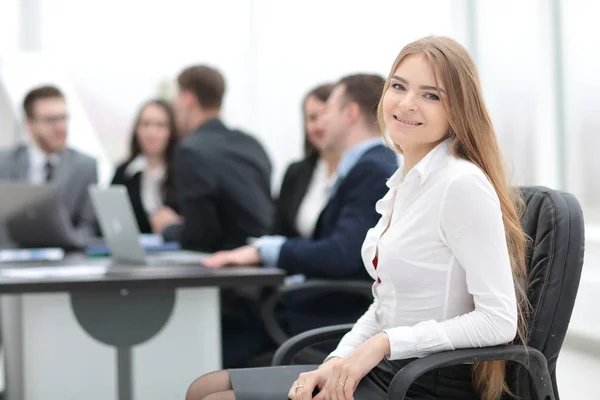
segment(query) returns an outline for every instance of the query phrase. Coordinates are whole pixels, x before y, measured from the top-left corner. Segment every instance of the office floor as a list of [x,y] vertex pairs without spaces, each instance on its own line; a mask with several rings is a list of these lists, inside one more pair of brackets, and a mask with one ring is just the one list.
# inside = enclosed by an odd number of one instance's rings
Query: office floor
[[[560,390],[561,400],[593,400],[599,397],[597,392],[593,390],[595,386],[595,382],[600,372],[600,358],[591,354],[584,349],[566,343],[562,351],[558,362],[557,375]],[[0,364],[0,387],[4,388],[4,380],[2,364]],[[3,358],[3,353],[0,349],[0,358]]]
[[566,343],[562,350],[558,361],[557,370],[557,378],[561,400],[594,400],[599,398],[596,381],[600,372],[600,358],[597,354],[588,352],[583,348]]
[[[567,342],[563,348],[558,362],[557,375],[561,400],[594,400],[600,397],[594,388],[596,380],[600,372],[600,358],[598,354],[592,353],[587,349],[579,345]],[[3,363],[0,363],[0,390],[4,388],[4,384]],[[0,360],[3,360],[3,349],[0,348]]]

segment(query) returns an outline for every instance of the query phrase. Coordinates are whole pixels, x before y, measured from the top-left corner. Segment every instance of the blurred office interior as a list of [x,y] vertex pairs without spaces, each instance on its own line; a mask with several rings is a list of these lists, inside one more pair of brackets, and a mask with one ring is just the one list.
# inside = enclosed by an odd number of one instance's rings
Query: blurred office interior
[[486,101],[516,185],[541,185],[572,192],[583,205],[586,226],[586,253],[579,293],[564,348],[558,362],[558,380],[563,400],[596,399],[594,377],[600,370],[600,319],[596,317],[600,294],[600,162],[595,146],[600,144],[600,57],[595,49],[600,35],[600,3],[584,0],[419,0],[375,0],[367,1],[339,0],[182,0],[158,1],[0,0],[0,147],[16,143],[24,136],[21,103],[25,92],[37,84],[53,82],[65,91],[70,111],[69,145],[98,159],[100,184],[108,184],[116,164],[125,156],[134,115],[144,100],[158,96],[168,99],[173,95],[175,77],[183,66],[200,62],[215,66],[225,74],[228,87],[224,107],[224,121],[254,134],[265,146],[274,165],[273,188],[277,191],[287,164],[301,156],[303,138],[300,107],[305,91],[319,82],[333,81],[346,74],[362,70],[385,75],[400,49],[411,40],[431,34],[452,36],[468,48],[478,64]]

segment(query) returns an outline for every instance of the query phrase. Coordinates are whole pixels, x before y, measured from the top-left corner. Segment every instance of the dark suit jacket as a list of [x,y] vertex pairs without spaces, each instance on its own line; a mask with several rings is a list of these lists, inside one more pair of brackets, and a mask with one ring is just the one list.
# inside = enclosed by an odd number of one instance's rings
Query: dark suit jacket
[[[97,163],[95,159],[70,148],[61,153],[59,162],[55,170],[53,183],[57,186],[61,199],[69,215],[78,237],[83,243],[99,235],[94,211],[88,191],[89,186],[97,184]],[[12,148],[0,151],[0,180],[20,181],[27,182],[29,174],[29,152],[27,146],[19,145]],[[5,230],[5,226],[2,224],[0,236],[1,245],[9,245],[10,241]]]
[[[131,176],[126,175],[125,172],[129,164],[129,161],[118,166],[111,183],[113,185],[124,185],[127,189],[134,213],[141,233],[152,233],[152,228],[150,222],[149,217],[144,208],[141,197],[141,184],[142,172],[139,172]],[[163,203],[178,213],[179,206],[173,193],[163,193]]]
[[326,206],[320,216],[312,239],[292,238],[286,241],[281,250],[278,266],[290,273],[300,273],[313,278],[326,278],[347,279],[367,277],[362,261],[360,250],[367,231],[377,223],[379,216],[375,209],[375,203],[387,193],[387,179],[397,170],[397,161],[395,153],[381,144],[367,151],[339,184],[335,193]]
[[258,237],[269,233],[272,228],[274,209],[270,191],[271,163],[262,145],[254,138],[240,131],[227,129],[219,119],[213,119],[200,126],[196,131],[183,139],[176,150],[174,160],[175,180],[180,206],[180,212],[185,221],[182,225],[168,227],[164,232],[165,240],[178,240],[184,248],[210,252],[244,246],[248,237]]
[[299,208],[305,196],[312,178],[318,158],[317,156],[312,156],[291,164],[288,168],[283,179],[279,195],[275,203],[276,209],[276,214],[273,234],[291,238],[300,236],[296,226],[296,221]]
[[[370,280],[362,261],[361,247],[368,230],[377,224],[380,216],[376,211],[375,205],[388,191],[387,180],[397,169],[397,159],[395,153],[381,144],[367,151],[339,184],[337,189],[320,216],[312,239],[293,238],[286,240],[281,249],[278,266],[291,274],[304,274],[308,279],[313,278],[361,280]],[[332,294],[291,296],[285,301],[287,328],[290,333],[295,334],[314,327],[353,322],[366,311],[369,304],[361,297],[336,293]]]

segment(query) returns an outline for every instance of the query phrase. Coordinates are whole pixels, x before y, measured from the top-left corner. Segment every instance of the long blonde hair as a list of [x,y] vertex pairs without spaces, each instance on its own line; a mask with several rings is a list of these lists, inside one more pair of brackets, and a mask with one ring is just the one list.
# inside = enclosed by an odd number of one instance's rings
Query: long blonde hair
[[[472,162],[482,170],[490,181],[499,197],[517,297],[519,314],[518,329],[518,336],[523,344],[526,340],[526,331],[525,316],[528,305],[526,294],[520,283],[526,280],[527,273],[525,264],[526,238],[521,226],[519,217],[523,209],[523,201],[518,191],[512,188],[505,173],[502,157],[491,120],[483,99],[479,77],[475,63],[465,48],[452,38],[431,36],[413,42],[404,47],[396,59],[386,82],[378,109],[378,117],[383,136],[390,147],[401,153],[401,148],[391,142],[386,132],[382,108],[383,98],[390,85],[390,78],[405,57],[415,54],[425,55],[433,70],[437,88],[442,81],[448,96],[440,96],[449,122],[453,153],[458,157]],[[504,391],[509,392],[505,379],[506,366],[504,361],[477,362],[473,369],[473,384],[483,400],[499,400]]]

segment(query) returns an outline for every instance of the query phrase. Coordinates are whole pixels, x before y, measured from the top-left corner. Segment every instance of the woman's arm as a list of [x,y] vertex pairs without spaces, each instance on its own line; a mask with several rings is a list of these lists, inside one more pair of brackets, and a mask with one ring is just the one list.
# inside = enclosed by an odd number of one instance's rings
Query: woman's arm
[[368,309],[357,321],[350,332],[347,333],[342,339],[335,350],[326,358],[326,362],[330,359],[336,357],[342,358],[349,354],[360,345],[377,334],[382,332],[381,328],[376,319],[376,311],[378,307],[377,299],[375,300]]

